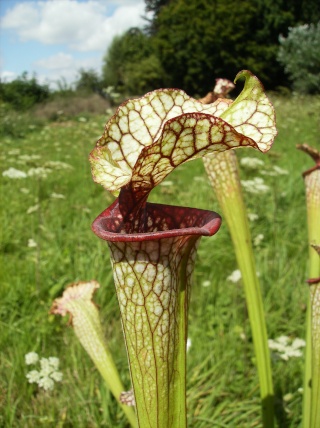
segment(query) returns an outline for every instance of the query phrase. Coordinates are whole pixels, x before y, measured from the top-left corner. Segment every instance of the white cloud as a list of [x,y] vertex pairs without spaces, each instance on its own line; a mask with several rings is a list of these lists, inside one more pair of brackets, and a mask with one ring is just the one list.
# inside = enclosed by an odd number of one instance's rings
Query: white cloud
[[42,59],[35,62],[35,65],[40,68],[50,70],[58,70],[69,69],[69,68],[74,66],[74,59],[71,54],[66,54],[62,52],[59,53],[51,56],[47,58]]
[[17,76],[17,74],[15,72],[3,70],[3,71],[0,72],[0,77],[1,81],[6,82],[10,82],[16,78]]
[[[145,5],[143,1],[120,1],[114,2],[90,0],[86,2],[79,2],[75,0],[49,0],[44,2],[42,1],[21,3],[17,4],[6,13],[0,23],[3,30],[7,29],[15,32],[19,37],[21,41],[36,41],[46,45],[63,44],[74,50],[83,51],[105,51],[115,35],[122,33],[130,27],[141,26],[145,24],[143,18]],[[108,17],[108,9],[112,6],[117,6],[112,15]]]
[[78,70],[83,69],[94,69],[99,73],[102,67],[101,58],[92,58],[76,59],[70,54],[61,52],[59,53],[39,60],[34,63],[34,68],[38,70],[37,77],[40,83],[49,83],[50,87],[56,88],[59,80],[63,77],[63,80],[68,84],[72,83],[77,79]]

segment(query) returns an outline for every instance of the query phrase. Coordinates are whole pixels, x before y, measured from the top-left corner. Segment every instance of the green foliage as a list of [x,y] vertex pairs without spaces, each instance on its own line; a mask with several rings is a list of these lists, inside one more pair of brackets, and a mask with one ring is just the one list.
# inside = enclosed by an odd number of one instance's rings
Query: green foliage
[[26,137],[27,134],[31,132],[38,131],[43,125],[43,121],[39,118],[35,117],[29,112],[17,112],[13,110],[11,106],[0,101],[0,138],[8,137],[9,136],[16,139],[20,139]]
[[137,62],[128,63],[126,66],[126,71],[124,77],[124,86],[127,93],[134,94],[142,94],[151,90],[159,88],[162,86],[162,81],[163,81],[161,69],[162,69],[161,64],[159,59],[156,55],[152,54],[151,55],[141,59],[141,61]]
[[44,100],[48,99],[50,94],[48,85],[40,85],[34,75],[31,79],[28,75],[26,71],[19,77],[10,82],[0,82],[0,100],[8,104],[16,110],[24,111],[35,105],[37,103],[43,102]]
[[[217,0],[213,3],[206,0],[199,0],[193,3],[186,0],[176,0],[160,10],[156,23],[157,31],[154,37],[156,50],[166,73],[168,86],[178,86],[190,93],[203,94],[212,88],[215,77],[224,77],[232,79],[239,69],[250,69],[254,74],[258,75],[267,86],[276,86],[283,82],[283,75],[280,65],[276,62],[277,44],[278,33],[285,30],[292,21],[292,15],[278,8],[275,14],[271,16],[271,11],[266,15],[266,8],[261,6],[259,1],[248,1],[239,2],[235,0],[226,3],[222,0]],[[265,20],[268,16],[268,26]]]
[[78,72],[79,75],[75,83],[75,89],[82,92],[89,93],[95,92],[96,93],[101,93],[103,88],[103,85],[101,79],[98,74],[94,69],[90,69],[86,70],[81,68]]
[[294,90],[301,93],[320,93],[320,20],[318,24],[304,25],[289,28],[289,33],[287,38],[281,36],[279,40],[280,44],[278,55],[278,60],[284,67],[286,72],[289,76]]
[[139,95],[149,91],[160,85],[162,81],[162,68],[158,58],[154,55],[151,40],[144,32],[136,28],[132,28],[121,36],[115,37],[112,42],[104,59],[103,74],[103,79],[105,86],[112,86],[117,91],[127,94]]

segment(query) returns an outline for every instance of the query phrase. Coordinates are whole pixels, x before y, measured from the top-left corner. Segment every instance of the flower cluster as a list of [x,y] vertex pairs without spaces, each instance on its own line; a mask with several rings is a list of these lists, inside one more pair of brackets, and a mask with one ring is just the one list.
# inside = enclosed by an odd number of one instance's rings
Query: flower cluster
[[254,169],[252,170],[259,169],[259,167],[264,165],[264,162],[261,160],[257,158],[251,157],[243,157],[240,161],[240,165],[248,169]]
[[237,269],[233,271],[227,278],[228,281],[235,283],[239,282],[242,277],[241,273],[239,269]]
[[241,183],[244,189],[245,190],[250,193],[257,194],[269,192],[270,188],[269,186],[265,184],[264,180],[260,177],[256,177],[250,180],[241,180]]
[[289,174],[288,170],[282,168],[275,165],[274,165],[270,171],[261,171],[261,173],[262,175],[273,176],[273,177],[281,175],[287,175]]
[[258,234],[254,239],[253,241],[253,245],[256,246],[256,247],[260,245],[264,238],[264,235],[262,234]]
[[11,167],[7,170],[3,171],[2,176],[5,177],[12,179],[19,179],[26,178],[27,176],[27,174],[25,172],[12,167]]
[[[42,166],[31,167],[27,172],[11,167],[8,169],[2,172],[2,176],[12,179],[21,179],[29,177],[47,178],[49,174],[57,170],[69,170],[73,168],[72,166],[64,162],[58,161],[48,161]],[[26,161],[38,159],[37,155],[23,155],[19,157],[22,163]]]
[[55,357],[43,358],[39,359],[38,353],[31,352],[25,355],[25,364],[30,365],[40,363],[40,371],[36,370],[32,370],[28,372],[26,376],[30,384],[31,383],[37,383],[39,387],[47,391],[49,390],[53,390],[54,386],[54,382],[61,382],[63,377],[63,373],[59,371],[59,358]]
[[270,349],[278,353],[281,359],[288,361],[292,357],[301,357],[302,353],[301,348],[305,347],[306,343],[303,339],[298,338],[292,339],[287,336],[281,336],[274,340],[272,339],[268,339],[268,344]]

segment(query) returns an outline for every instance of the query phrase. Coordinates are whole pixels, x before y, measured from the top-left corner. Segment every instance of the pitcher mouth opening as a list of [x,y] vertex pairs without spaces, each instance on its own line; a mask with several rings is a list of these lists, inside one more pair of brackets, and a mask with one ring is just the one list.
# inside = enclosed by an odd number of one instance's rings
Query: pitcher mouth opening
[[215,212],[211,211],[187,207],[165,205],[150,203],[146,203],[145,210],[145,231],[140,233],[127,233],[125,229],[122,215],[119,208],[119,201],[117,198],[113,204],[100,214],[94,221],[92,225],[93,232],[100,238],[107,241],[116,242],[125,242],[154,240],[166,238],[190,235],[203,236],[212,236],[218,231],[221,225],[221,216]]

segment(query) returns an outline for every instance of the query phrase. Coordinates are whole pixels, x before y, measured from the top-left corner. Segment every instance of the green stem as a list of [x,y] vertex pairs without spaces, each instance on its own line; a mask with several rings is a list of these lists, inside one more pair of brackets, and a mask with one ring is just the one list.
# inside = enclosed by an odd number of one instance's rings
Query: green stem
[[260,384],[260,393],[262,405],[263,428],[272,428],[274,425],[274,398],[270,354],[267,339],[268,339],[261,293],[260,286],[256,271],[250,232],[247,216],[240,183],[238,166],[235,153],[232,151],[228,151],[215,156],[214,158],[206,157],[204,163],[224,215],[224,218],[227,222],[233,242],[237,260],[242,276],[253,339],[257,367]]
[[177,366],[176,371],[180,373],[180,377],[175,388],[174,399],[177,404],[175,408],[180,409],[184,409],[184,414],[181,415],[177,428],[186,428],[187,424],[187,415],[186,392],[186,349],[188,330],[188,309],[190,297],[190,278],[188,275],[188,266],[190,262],[190,258],[195,247],[197,238],[189,240],[190,241],[181,261],[180,270],[179,302],[180,312],[179,325],[178,327],[180,340],[178,346]]
[[[318,304],[320,284],[310,285],[310,322],[307,322],[307,350],[312,347],[312,353],[306,353],[306,361],[305,384],[309,385],[304,393],[306,396],[304,400],[303,416],[304,428],[318,428],[320,425],[320,365],[319,350],[320,342],[319,327],[320,317]],[[308,210],[308,235],[310,244],[320,244],[320,195],[316,195],[315,198],[310,198],[307,204]],[[320,257],[314,249],[310,246],[309,251],[309,278],[316,278],[320,277]],[[310,381],[311,374],[311,382]],[[311,383],[311,391],[310,390]]]
[[311,414],[311,389],[312,367],[311,361],[312,359],[312,353],[311,330],[311,315],[310,298],[308,301],[306,315],[306,338],[305,359],[304,370],[303,393],[302,428],[310,428]]

